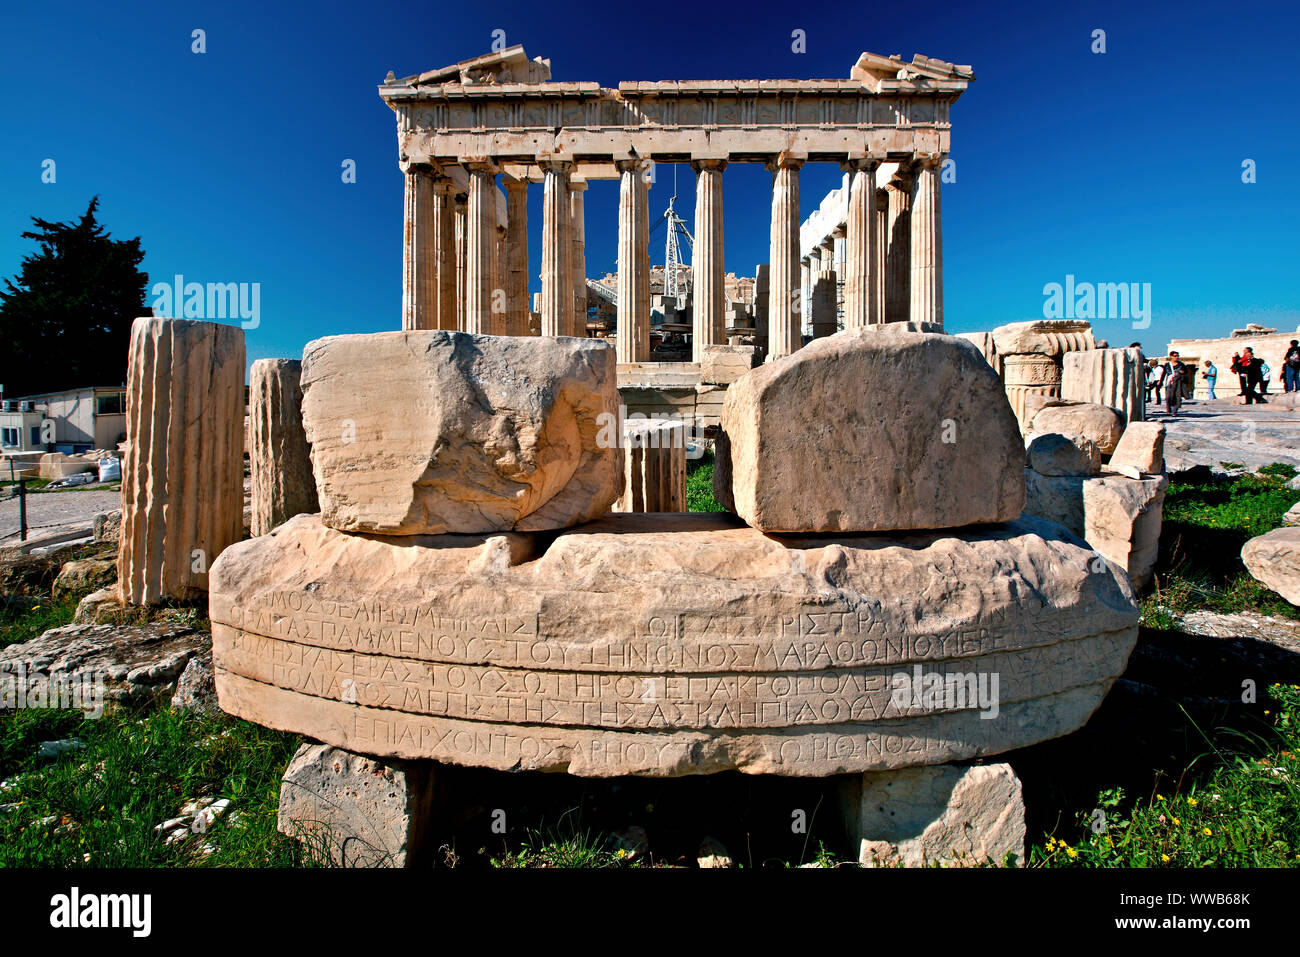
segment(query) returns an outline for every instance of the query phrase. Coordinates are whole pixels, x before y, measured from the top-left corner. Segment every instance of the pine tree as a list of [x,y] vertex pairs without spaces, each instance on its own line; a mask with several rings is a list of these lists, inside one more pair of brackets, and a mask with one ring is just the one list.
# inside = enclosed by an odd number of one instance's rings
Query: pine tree
[[76,387],[119,385],[125,383],[130,326],[135,317],[149,314],[145,306],[148,276],[138,268],[144,257],[140,238],[115,241],[96,219],[99,199],[94,196],[78,222],[54,223],[32,217],[37,231],[21,233],[22,238],[35,240],[40,248],[23,259],[19,274],[0,289],[0,379],[6,396],[13,397]]

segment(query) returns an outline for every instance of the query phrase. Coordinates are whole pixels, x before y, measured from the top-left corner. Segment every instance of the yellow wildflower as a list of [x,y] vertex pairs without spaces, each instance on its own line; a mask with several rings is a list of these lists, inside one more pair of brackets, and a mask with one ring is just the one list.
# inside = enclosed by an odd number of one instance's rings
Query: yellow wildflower
[[1162,862],[1170,862],[1171,858],[1168,854],[1162,854],[1161,857]]
[[1212,836],[1213,832],[1209,827],[1204,827],[1202,833],[1206,836]]

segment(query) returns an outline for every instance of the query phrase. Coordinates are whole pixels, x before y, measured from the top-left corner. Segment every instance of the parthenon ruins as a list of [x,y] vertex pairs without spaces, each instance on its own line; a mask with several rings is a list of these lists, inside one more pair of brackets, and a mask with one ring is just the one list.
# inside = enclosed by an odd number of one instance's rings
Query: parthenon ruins
[[[799,171],[805,163],[838,163],[848,175],[843,231],[843,327],[902,320],[943,324],[940,169],[950,147],[949,108],[974,78],[971,68],[917,55],[910,61],[863,52],[846,79],[621,82],[616,90],[591,82],[552,82],[549,60],[529,59],[520,45],[440,69],[385,81],[379,93],[397,115],[400,164],[405,174],[403,329],[443,329],[506,335],[585,336],[584,189],[591,180],[619,180],[617,354],[620,365],[650,360],[650,276],[647,174],[653,163],[689,163],[697,173],[693,274],[694,306],[692,359],[698,363],[706,346],[726,344],[722,211],[725,169],[730,162],[762,163],[772,172],[771,227],[765,302],[755,308],[770,360],[801,348],[803,319],[799,195]],[[544,182],[540,323],[530,324],[527,189],[529,182]]]

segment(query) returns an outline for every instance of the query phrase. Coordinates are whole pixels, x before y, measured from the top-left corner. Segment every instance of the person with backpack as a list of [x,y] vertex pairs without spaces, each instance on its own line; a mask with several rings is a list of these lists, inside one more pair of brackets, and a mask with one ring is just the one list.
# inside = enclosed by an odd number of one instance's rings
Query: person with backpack
[[1183,400],[1183,388],[1187,378],[1186,366],[1182,363],[1178,352],[1172,351],[1162,369],[1162,381],[1164,386],[1166,414],[1172,417],[1176,417]]
[[1244,398],[1247,394],[1247,378],[1245,365],[1243,363],[1243,358],[1240,352],[1234,352],[1230,369],[1234,373],[1238,374],[1240,389],[1239,396]]
[[1256,392],[1256,386],[1262,382],[1262,362],[1254,356],[1252,348],[1247,347],[1241,357],[1241,367],[1243,371],[1246,384],[1245,404],[1267,404],[1267,400]]
[[1284,358],[1284,389],[1286,393],[1300,391],[1300,341],[1292,339]]

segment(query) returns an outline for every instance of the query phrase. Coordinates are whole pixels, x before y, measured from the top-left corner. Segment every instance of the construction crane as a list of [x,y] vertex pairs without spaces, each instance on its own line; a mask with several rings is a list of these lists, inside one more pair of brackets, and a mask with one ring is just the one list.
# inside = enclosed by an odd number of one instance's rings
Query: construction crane
[[665,279],[664,296],[677,298],[684,290],[682,281],[679,275],[681,271],[680,238],[684,237],[693,257],[693,238],[684,219],[678,215],[674,207],[676,197],[676,166],[674,166],[674,190],[664,214],[651,230],[653,232],[667,223],[665,262]]

